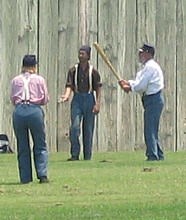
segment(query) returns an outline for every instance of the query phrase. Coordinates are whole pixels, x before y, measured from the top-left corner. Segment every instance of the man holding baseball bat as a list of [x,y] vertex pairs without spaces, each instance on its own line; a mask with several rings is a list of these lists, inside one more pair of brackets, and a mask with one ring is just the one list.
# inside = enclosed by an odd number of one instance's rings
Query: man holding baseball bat
[[[94,126],[95,116],[99,112],[100,108],[101,86],[102,86],[100,76],[97,70],[89,63],[91,50],[90,46],[84,45],[80,47],[79,52],[78,59],[79,57],[79,63],[74,66],[69,70],[67,78],[66,87],[65,93],[61,97],[62,102],[68,101],[71,94],[73,91],[73,96],[71,104],[71,123],[70,132],[71,152],[71,156],[67,161],[75,161],[79,160],[80,150],[80,144],[79,140],[80,132],[81,120],[82,122],[83,151],[84,160],[90,160],[92,156],[92,146]],[[94,90],[96,94],[94,97]]]
[[124,91],[128,93],[130,91],[140,93],[142,97],[142,102],[144,109],[144,135],[146,146],[146,151],[147,161],[153,161],[164,160],[164,154],[161,148],[158,136],[159,124],[160,118],[164,104],[164,100],[163,96],[162,91],[164,87],[164,80],[163,73],[158,63],[154,59],[155,48],[148,44],[144,44],[139,50],[139,61],[143,64],[143,68],[137,73],[135,80],[119,80],[119,84]]

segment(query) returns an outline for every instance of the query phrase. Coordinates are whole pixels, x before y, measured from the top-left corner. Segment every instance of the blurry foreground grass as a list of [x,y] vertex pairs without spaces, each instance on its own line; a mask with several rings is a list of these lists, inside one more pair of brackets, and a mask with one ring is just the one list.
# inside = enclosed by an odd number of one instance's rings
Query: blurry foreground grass
[[0,154],[0,220],[12,220],[16,219],[23,220],[95,220],[157,220],[186,220],[186,152],[166,152],[166,157],[165,161],[157,162],[148,162],[144,161],[143,151],[137,152],[95,153],[92,161],[86,161],[66,162],[68,155],[64,153],[54,153],[49,155],[49,174],[50,184],[39,184],[34,173],[34,182],[30,184],[24,185],[19,184],[16,155]]

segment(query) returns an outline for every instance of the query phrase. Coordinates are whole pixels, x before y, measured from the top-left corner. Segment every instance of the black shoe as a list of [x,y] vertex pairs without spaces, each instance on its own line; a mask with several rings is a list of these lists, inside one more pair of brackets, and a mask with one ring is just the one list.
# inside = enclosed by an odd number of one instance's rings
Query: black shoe
[[158,159],[152,158],[147,158],[146,161],[158,161]]
[[158,159],[161,161],[164,161],[164,157],[162,157]]
[[80,158],[70,157],[72,158],[68,158],[67,161],[78,161],[79,159]]
[[47,177],[45,176],[38,178],[41,180],[38,182],[42,184],[43,183],[49,183],[49,181]]
[[33,181],[21,181],[21,184],[28,184],[32,182]]
[[84,160],[91,160],[91,158],[84,158]]

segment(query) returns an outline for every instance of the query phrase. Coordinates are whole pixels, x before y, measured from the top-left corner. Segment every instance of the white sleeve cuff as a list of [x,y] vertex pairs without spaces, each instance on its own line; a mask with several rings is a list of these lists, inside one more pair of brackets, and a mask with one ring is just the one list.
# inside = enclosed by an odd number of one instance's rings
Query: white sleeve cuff
[[128,80],[129,84],[130,84],[131,90],[132,91],[134,92],[135,90],[134,89],[135,81],[133,80]]

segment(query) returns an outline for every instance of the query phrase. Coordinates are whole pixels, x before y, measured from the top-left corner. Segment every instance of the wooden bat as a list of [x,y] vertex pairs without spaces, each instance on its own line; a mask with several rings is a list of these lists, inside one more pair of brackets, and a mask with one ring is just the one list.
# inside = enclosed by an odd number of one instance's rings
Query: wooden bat
[[112,72],[119,82],[121,79],[121,78],[114,67],[113,66],[109,59],[108,58],[104,51],[101,47],[97,42],[94,42],[93,45],[96,49],[99,54],[100,54],[102,58],[110,69],[111,69]]

